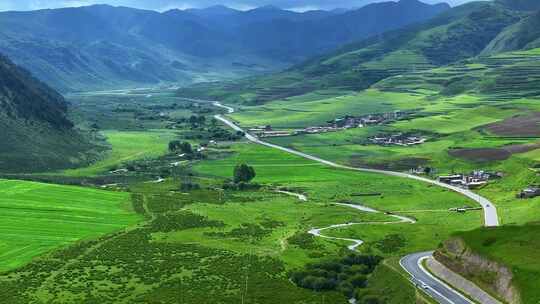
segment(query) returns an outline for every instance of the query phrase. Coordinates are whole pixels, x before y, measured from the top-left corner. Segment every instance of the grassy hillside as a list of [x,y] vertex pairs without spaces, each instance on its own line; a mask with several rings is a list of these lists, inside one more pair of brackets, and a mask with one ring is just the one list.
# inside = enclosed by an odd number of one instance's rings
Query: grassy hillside
[[0,135],[0,172],[29,171],[48,170],[68,167],[87,163],[91,157],[90,150],[97,150],[88,140],[74,129],[72,124],[67,117],[67,104],[63,97],[43,83],[32,77],[27,71],[23,70],[4,57],[0,57],[0,127],[2,131]]
[[[537,223],[524,226],[510,226],[493,229],[481,229],[463,233],[458,233],[454,237],[462,240],[467,249],[471,251],[472,254],[476,254],[488,260],[508,268],[511,272],[513,278],[510,283],[515,287],[521,300],[521,303],[537,303],[540,299],[540,293],[537,288],[540,274],[540,264],[537,259],[540,254],[540,245],[537,236],[540,231],[540,226]],[[496,292],[496,288],[494,288],[494,279],[498,277],[489,272],[494,270],[484,269],[484,273],[480,272],[475,274],[469,273],[465,274],[483,286],[486,286],[491,292]],[[443,249],[442,254],[446,254]],[[467,267],[467,263],[463,266]]]
[[401,30],[390,32],[344,47],[337,51],[311,60],[278,74],[226,83],[196,86],[180,90],[179,95],[223,100],[231,103],[260,104],[273,100],[304,94],[317,90],[329,89],[356,90],[365,89],[377,82],[388,77],[405,73],[424,70],[469,58],[480,54],[503,30],[530,15],[530,12],[516,11],[500,4],[484,2],[474,2],[451,9],[420,25],[414,25]]
[[16,268],[29,262],[36,257],[59,247],[68,246],[82,239],[95,238],[133,224],[141,219],[129,210],[131,204],[129,194],[103,191],[89,189],[19,181],[0,180],[0,208],[2,212],[0,216],[2,224],[0,228],[0,272]]
[[[425,20],[447,9],[448,5],[430,5],[415,1],[405,1],[401,3],[387,2],[341,15],[328,12],[315,12],[298,13],[271,7],[264,7],[247,11],[226,10],[225,15],[212,16],[212,10],[175,10],[160,12],[102,5],[23,12],[0,12],[0,50],[15,61],[58,90],[65,92],[161,85],[186,85],[194,83],[238,78],[270,71],[274,72],[312,56],[321,54],[349,42],[416,22]],[[372,17],[386,14],[392,18],[380,18]]]

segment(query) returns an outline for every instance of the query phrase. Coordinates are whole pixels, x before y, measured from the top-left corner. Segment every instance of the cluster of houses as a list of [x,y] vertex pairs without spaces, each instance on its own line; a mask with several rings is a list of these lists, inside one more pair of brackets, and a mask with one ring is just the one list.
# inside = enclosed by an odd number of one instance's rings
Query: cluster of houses
[[503,178],[503,174],[500,172],[489,172],[481,170],[476,170],[468,174],[457,174],[441,176],[438,177],[438,181],[444,183],[465,188],[471,189],[475,189],[483,186],[487,184],[490,180]]
[[278,137],[289,136],[293,134],[289,131],[273,130],[271,126],[270,125],[267,125],[263,126],[259,126],[254,128],[248,129],[248,132],[258,137]]
[[386,124],[403,118],[410,114],[411,112],[397,111],[387,113],[364,115],[366,116],[355,116],[347,115],[327,122],[327,125],[323,126],[312,126],[292,131],[280,130],[273,130],[270,125],[260,126],[248,129],[248,132],[259,137],[278,137],[305,134],[315,134],[333,132],[355,128],[361,128],[369,126]]
[[410,135],[402,133],[398,133],[396,134],[383,135],[379,135],[372,137],[368,138],[368,141],[372,144],[383,146],[389,146],[393,145],[402,146],[411,146],[423,144],[427,141],[427,138],[422,137],[414,135]]
[[359,117],[347,115],[346,116],[337,118],[331,121],[328,121],[326,126],[313,126],[303,129],[294,131],[294,134],[312,134],[332,132],[355,128],[361,128],[369,126],[386,124],[400,119],[406,116],[408,113],[400,111],[393,112],[377,114],[372,114]]
[[517,196],[517,197],[522,199],[533,198],[540,196],[540,186],[536,185],[534,186],[530,186],[521,191]]

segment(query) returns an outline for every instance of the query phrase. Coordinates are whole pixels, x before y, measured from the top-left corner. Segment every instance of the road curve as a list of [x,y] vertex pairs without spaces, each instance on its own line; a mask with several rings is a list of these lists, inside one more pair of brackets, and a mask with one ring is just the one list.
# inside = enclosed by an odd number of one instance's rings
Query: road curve
[[453,289],[445,283],[435,277],[425,269],[422,263],[424,260],[432,257],[433,252],[424,252],[412,254],[404,257],[400,260],[400,264],[412,277],[411,281],[440,304],[472,304],[474,303]]
[[[434,180],[406,173],[372,169],[352,167],[338,164],[315,156],[291,149],[260,140],[259,138],[246,132],[239,126],[229,119],[222,115],[215,115],[214,118],[222,122],[236,131],[243,132],[248,140],[252,142],[289,153],[333,167],[338,168],[363,172],[374,173],[405,178],[412,179],[431,184],[448,189],[461,194],[475,201],[482,206],[484,214],[484,225],[487,227],[496,227],[500,225],[496,207],[488,199],[477,194],[469,190],[439,182]],[[235,112],[234,108],[222,104],[218,102],[212,102],[214,106],[225,109],[230,114]]]
[[[289,153],[333,167],[338,168],[363,172],[375,173],[417,180],[423,182],[431,184],[451,190],[461,194],[477,202],[482,206],[484,213],[484,225],[487,227],[495,227],[500,225],[496,207],[487,199],[469,190],[453,186],[433,180],[405,173],[373,169],[351,167],[342,165],[291,149],[263,141],[256,137],[246,132],[240,127],[233,122],[222,115],[215,115],[215,118],[233,129],[244,133],[246,138],[252,142]],[[400,260],[401,267],[407,271],[411,276],[411,281],[440,304],[474,304],[471,301],[449,286],[429,273],[423,266],[422,263],[425,259],[432,257],[433,251],[412,254],[406,256]],[[339,238],[322,235],[322,231],[338,228],[369,223],[346,223],[334,225],[324,228],[310,230],[309,233],[316,236],[329,239],[348,241],[354,243],[347,248],[354,251],[359,246],[363,244],[362,240],[357,239]],[[376,210],[362,206],[347,204],[339,204],[367,212],[379,212]],[[234,108],[223,105],[218,102],[213,102],[214,106],[226,109],[229,114],[235,113]],[[415,221],[409,218],[396,215],[391,215],[401,221],[391,223],[403,223],[405,222],[414,223]]]
[[[391,214],[387,214],[391,217],[398,219],[398,221],[386,222],[369,222],[351,223],[337,224],[333,225],[323,228],[315,228],[311,229],[308,233],[317,237],[328,239],[339,240],[343,241],[352,242],[353,244],[347,247],[349,250],[354,251],[361,245],[365,242],[359,239],[345,238],[326,236],[321,232],[328,230],[359,225],[378,225],[401,224],[406,223],[413,224],[417,222],[413,219],[407,217]],[[335,204],[341,206],[355,209],[363,212],[374,213],[381,213],[380,211],[367,207],[359,205],[340,203]]]

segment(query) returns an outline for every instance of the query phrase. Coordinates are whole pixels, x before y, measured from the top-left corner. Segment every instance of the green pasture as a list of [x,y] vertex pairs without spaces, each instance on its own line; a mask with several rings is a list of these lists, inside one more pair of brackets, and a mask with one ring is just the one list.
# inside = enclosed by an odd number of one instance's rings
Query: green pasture
[[[230,158],[200,163],[195,168],[196,172],[226,178],[231,176],[234,164],[245,162],[255,167],[257,174],[256,182],[268,184],[272,183],[301,191],[308,196],[309,202],[288,207],[288,211],[303,208],[309,214],[320,208],[319,204],[330,204],[342,201],[362,204],[379,210],[403,214],[419,220],[418,224],[372,225],[360,225],[345,229],[353,232],[350,237],[364,238],[368,241],[374,242],[381,241],[385,236],[397,233],[405,235],[410,240],[401,252],[395,251],[392,255],[432,248],[454,231],[473,229],[482,225],[482,215],[480,211],[463,215],[449,212],[448,208],[474,204],[463,197],[444,189],[409,180],[375,174],[362,173],[326,167],[283,152],[251,144],[239,144],[232,147],[235,152]],[[347,217],[333,215],[337,223],[348,223]],[[359,193],[380,193],[380,196],[369,196],[355,197]],[[319,222],[312,218],[309,226],[317,227]],[[272,240],[275,248],[279,248],[277,240]],[[355,210],[340,210],[349,213]],[[270,208],[260,206],[259,210]],[[282,206],[277,209],[285,210]],[[387,222],[392,218],[386,217]]]
[[5,271],[26,264],[34,258],[56,248],[69,245],[82,239],[94,238],[123,228],[136,223],[140,218],[131,211],[129,194],[97,190],[86,188],[46,184],[22,181],[0,180],[0,241],[0,271]]
[[422,106],[422,102],[419,95],[415,94],[401,94],[389,92],[383,92],[374,89],[355,93],[345,92],[340,96],[329,97],[322,96],[322,98],[314,100],[312,93],[305,96],[292,97],[284,100],[273,101],[260,106],[242,107],[239,112],[235,113],[231,117],[245,126],[270,125],[279,128],[298,128],[323,125],[328,121],[347,115],[361,115],[377,113],[391,112],[395,110],[405,110],[418,108]]
[[115,131],[112,130],[103,132],[106,137],[111,149],[102,160],[96,162],[88,167],[64,171],[62,174],[69,176],[92,176],[114,168],[122,163],[139,159],[157,157],[166,153],[168,148],[168,143],[177,136],[174,131],[166,130],[152,130],[136,132],[126,131]]

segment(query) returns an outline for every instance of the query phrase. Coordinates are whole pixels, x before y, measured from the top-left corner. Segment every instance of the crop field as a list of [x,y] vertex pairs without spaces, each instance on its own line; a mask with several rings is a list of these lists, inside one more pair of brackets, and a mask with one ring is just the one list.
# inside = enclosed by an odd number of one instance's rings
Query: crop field
[[0,207],[2,211],[0,215],[0,271],[5,271],[26,264],[34,258],[55,248],[69,245],[82,239],[94,238],[123,228],[136,223],[141,218],[131,212],[130,197],[125,193],[119,193],[76,187],[61,186],[19,181],[0,180]]

